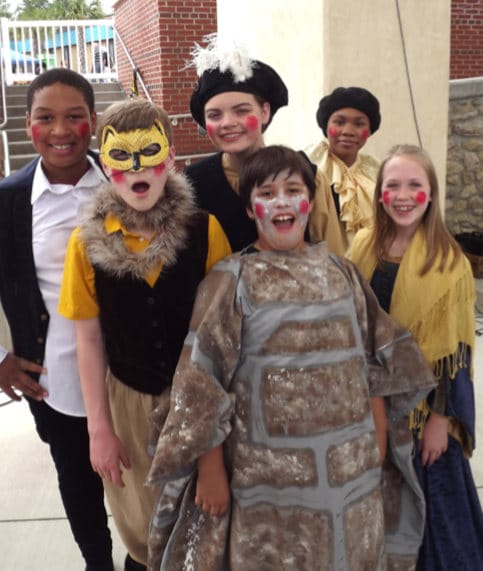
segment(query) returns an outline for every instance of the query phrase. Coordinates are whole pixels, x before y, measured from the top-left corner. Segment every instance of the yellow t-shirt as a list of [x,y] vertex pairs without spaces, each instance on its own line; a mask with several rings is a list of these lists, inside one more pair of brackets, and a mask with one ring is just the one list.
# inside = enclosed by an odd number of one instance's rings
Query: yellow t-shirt
[[[78,226],[72,233],[67,248],[59,304],[59,313],[66,318],[74,320],[90,319],[99,316],[99,309],[95,287],[95,274],[85,249],[85,245],[80,237],[80,230]],[[217,262],[231,253],[231,249],[227,238],[221,226],[216,218],[210,214],[208,225],[208,251],[206,261],[206,273]],[[119,231],[122,232],[126,246],[130,251],[141,252],[149,245],[150,241],[140,236],[127,231],[115,216],[107,215],[103,226],[109,234]],[[162,270],[162,261],[158,266],[144,276],[145,281],[153,288]]]

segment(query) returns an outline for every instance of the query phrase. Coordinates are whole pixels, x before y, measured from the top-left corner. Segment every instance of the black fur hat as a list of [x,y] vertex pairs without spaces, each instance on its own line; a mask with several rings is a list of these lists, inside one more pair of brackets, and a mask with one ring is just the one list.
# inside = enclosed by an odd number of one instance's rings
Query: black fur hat
[[317,123],[321,128],[325,136],[327,136],[327,124],[330,117],[337,110],[343,108],[352,108],[357,109],[368,116],[370,124],[371,134],[375,133],[380,125],[381,119],[378,99],[370,92],[364,88],[356,87],[337,87],[331,94],[324,97],[320,100],[318,109],[316,115]]
[[221,46],[217,36],[212,35],[205,38],[210,42],[207,48],[196,47],[193,53],[194,63],[198,73],[199,79],[190,99],[190,110],[193,117],[198,124],[205,128],[204,107],[207,101],[214,96],[223,92],[234,91],[252,94],[261,98],[270,104],[270,122],[276,112],[279,108],[288,104],[288,91],[283,81],[274,69],[261,61],[251,59],[240,51],[235,49],[228,50]]

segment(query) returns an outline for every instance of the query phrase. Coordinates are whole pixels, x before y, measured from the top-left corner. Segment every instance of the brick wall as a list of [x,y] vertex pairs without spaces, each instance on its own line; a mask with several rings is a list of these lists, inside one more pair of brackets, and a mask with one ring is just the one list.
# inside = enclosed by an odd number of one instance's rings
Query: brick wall
[[[184,69],[194,43],[201,41],[203,36],[216,30],[216,0],[169,0],[157,1],[119,0],[115,5],[115,17],[116,27],[136,66],[140,71],[144,82],[154,102],[166,109],[170,116],[184,114],[188,117],[180,117],[172,119],[175,145],[178,156],[194,154],[213,151],[213,147],[205,135],[199,133],[198,129],[189,112],[189,100],[196,81],[196,75],[193,69]],[[132,68],[121,46],[117,45],[117,53],[120,81],[128,94],[132,81]],[[139,94],[142,95],[141,85],[138,83]]]
[[462,78],[479,77],[483,76],[483,0],[451,0],[451,44],[450,67],[450,78],[455,79]]

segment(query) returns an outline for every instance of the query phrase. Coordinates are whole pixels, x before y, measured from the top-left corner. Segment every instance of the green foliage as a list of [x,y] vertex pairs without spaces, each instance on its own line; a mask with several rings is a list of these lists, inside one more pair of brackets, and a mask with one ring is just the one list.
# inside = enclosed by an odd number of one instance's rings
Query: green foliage
[[17,19],[22,20],[61,20],[72,19],[76,20],[87,19],[97,19],[104,18],[105,16],[101,6],[100,0],[24,0],[19,8]]
[[0,17],[4,17],[8,19],[12,19],[12,13],[11,13],[9,8],[9,4],[7,0],[0,0]]

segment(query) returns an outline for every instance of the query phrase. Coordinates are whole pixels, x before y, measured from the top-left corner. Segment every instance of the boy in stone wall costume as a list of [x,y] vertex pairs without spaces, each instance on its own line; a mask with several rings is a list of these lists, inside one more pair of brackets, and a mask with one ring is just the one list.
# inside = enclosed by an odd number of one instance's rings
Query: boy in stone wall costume
[[[289,148],[276,146],[257,151],[242,167],[239,193],[258,229],[258,239],[252,246],[218,263],[199,286],[190,328],[174,378],[169,415],[159,436],[148,483],[165,484],[151,523],[149,568],[159,570],[303,571],[413,569],[423,527],[424,503],[411,463],[412,442],[407,420],[408,411],[434,386],[433,376],[412,337],[381,310],[372,292],[351,262],[329,254],[326,242],[310,245],[303,238],[314,195],[313,175],[305,160]],[[224,516],[212,516],[217,497],[203,497],[196,479],[196,466],[201,456],[218,448],[223,451],[232,502]],[[223,494],[222,464],[213,464],[213,478]],[[387,422],[387,453],[379,433]],[[374,401],[385,403],[382,412],[374,406]],[[165,411],[159,409],[156,413],[164,421]]]

